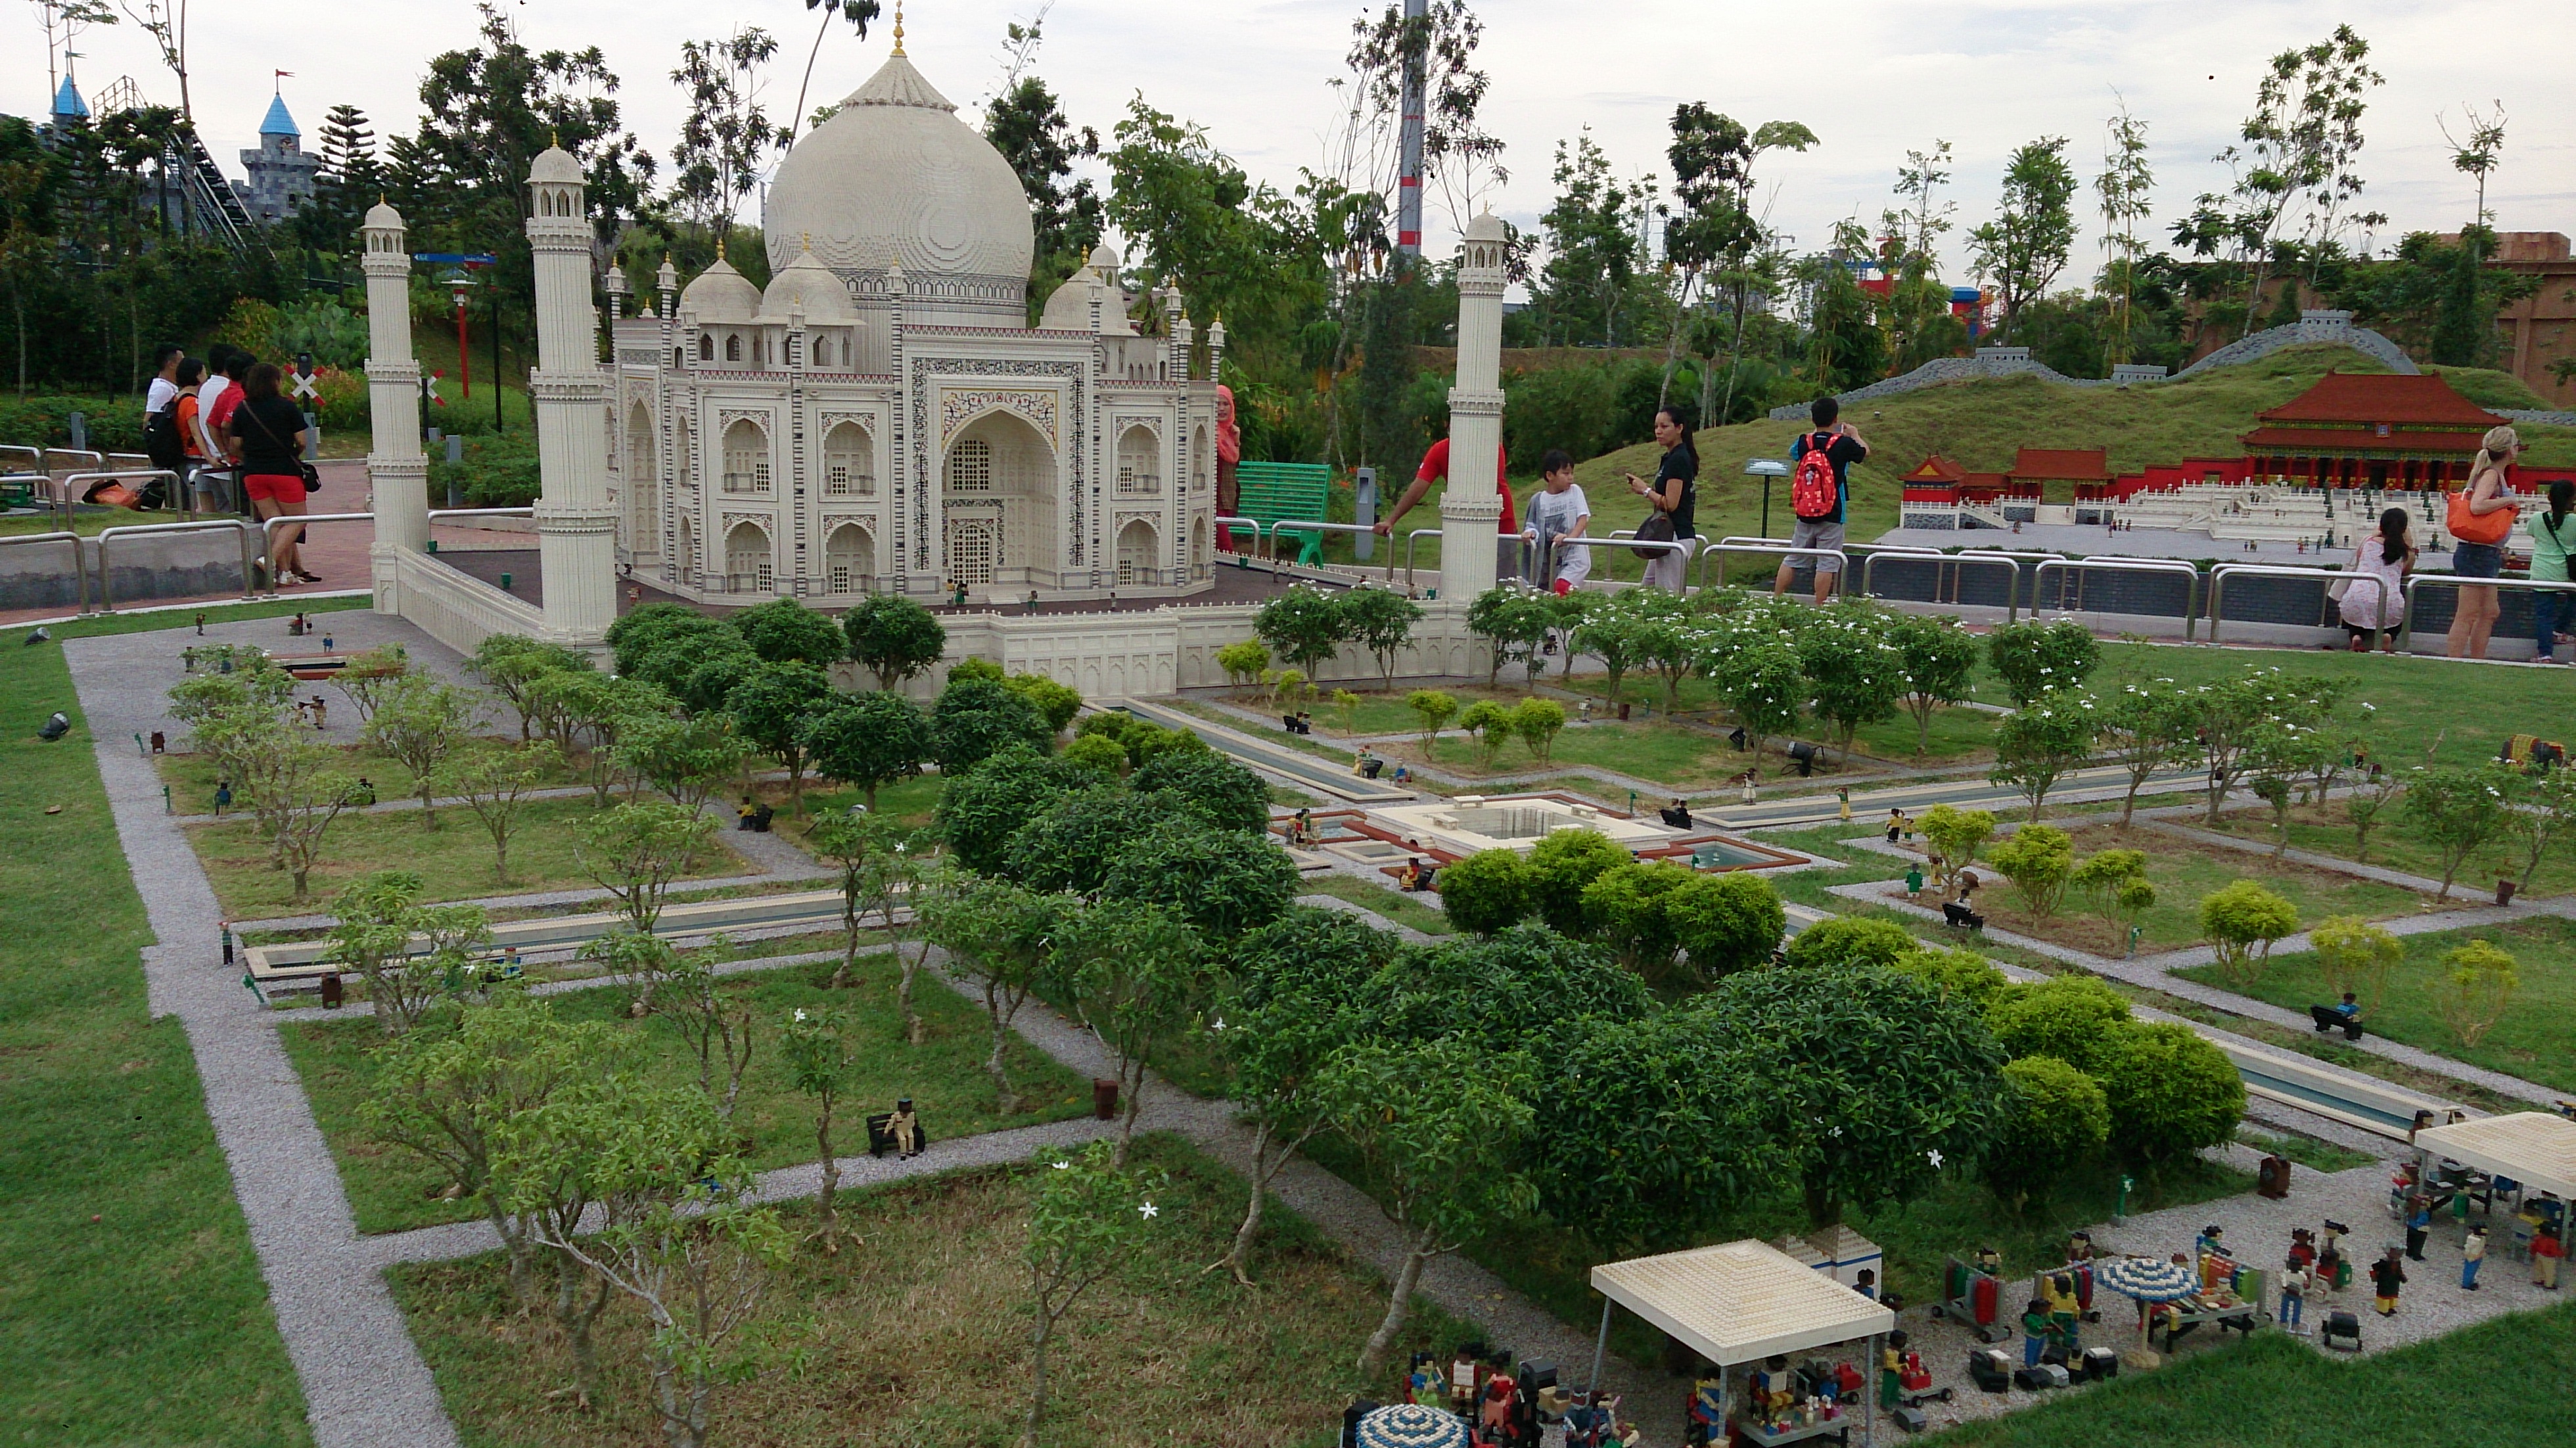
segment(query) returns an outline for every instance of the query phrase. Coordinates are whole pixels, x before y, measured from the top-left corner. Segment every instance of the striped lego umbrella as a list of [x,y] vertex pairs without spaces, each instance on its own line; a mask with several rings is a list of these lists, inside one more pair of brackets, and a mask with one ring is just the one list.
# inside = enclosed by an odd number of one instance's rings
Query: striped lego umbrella
[[2179,1300],[2199,1290],[2199,1280],[2187,1265],[2142,1256],[2116,1258],[2095,1267],[2095,1283],[2137,1300],[2140,1305],[2140,1349],[2146,1348],[2152,1318],[2149,1309],[2151,1305]]
[[1452,1413],[1418,1404],[1399,1404],[1378,1409],[1364,1416],[1358,1425],[1356,1441],[1360,1448],[1469,1448],[1469,1432],[1464,1422]]

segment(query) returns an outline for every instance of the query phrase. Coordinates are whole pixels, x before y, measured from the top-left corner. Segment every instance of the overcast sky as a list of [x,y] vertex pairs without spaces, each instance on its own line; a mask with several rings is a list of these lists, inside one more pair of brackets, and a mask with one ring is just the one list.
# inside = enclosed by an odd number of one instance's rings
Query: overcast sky
[[[2380,245],[2406,230],[2453,229],[2472,209],[2470,179],[2453,170],[2434,115],[2501,101],[2510,116],[2507,145],[2488,197],[2500,229],[2576,232],[2576,109],[2567,98],[2576,9],[2564,0],[2355,1],[2337,6],[2282,1],[1847,0],[1829,7],[1636,0],[1614,5],[1478,0],[1487,31],[1479,61],[1492,77],[1486,124],[1506,142],[1511,181],[1491,194],[1493,209],[1526,227],[1549,205],[1552,148],[1588,124],[1622,173],[1660,166],[1674,104],[1697,99],[1746,122],[1799,119],[1823,139],[1815,152],[1765,159],[1776,226],[1814,245],[1837,217],[1879,215],[1906,149],[1952,140],[1962,228],[1990,215],[2004,154],[2037,135],[2063,135],[2089,184],[2116,89],[2151,127],[2158,237],[2198,192],[2226,182],[2209,158],[2234,136],[2268,55],[2354,24],[2388,82],[2369,97],[2365,206],[2394,218]],[[1176,0],[1058,0],[1038,65],[1076,122],[1108,130],[1133,94],[1202,124],[1258,178],[1292,187],[1302,166],[1321,166],[1354,0],[1216,4]],[[266,110],[273,68],[310,143],[330,106],[349,101],[369,111],[380,136],[415,124],[419,75],[429,54],[474,43],[475,10],[460,0],[337,0],[278,9],[201,6],[191,37],[192,90],[201,127],[229,171]],[[621,78],[629,125],[666,154],[683,108],[669,77],[680,43],[737,24],[766,25],[783,41],[764,99],[785,112],[816,25],[796,0],[749,0],[726,8],[669,0],[534,0],[512,8],[532,48],[600,46]],[[907,52],[949,98],[971,109],[994,85],[1004,23],[1028,15],[1035,0],[915,0],[907,12]],[[176,102],[176,86],[130,22],[83,35],[77,72],[88,95],[129,74],[152,100]],[[30,3],[0,11],[0,52],[18,58],[0,78],[0,110],[33,115],[47,109],[41,35]],[[815,72],[814,102],[847,93],[884,58],[890,25],[882,20],[863,44],[835,22]],[[2067,278],[2088,277],[2100,259],[2090,227]],[[1445,253],[1451,230],[1435,204],[1430,247]],[[1968,280],[1955,236],[1948,257],[1954,282]]]

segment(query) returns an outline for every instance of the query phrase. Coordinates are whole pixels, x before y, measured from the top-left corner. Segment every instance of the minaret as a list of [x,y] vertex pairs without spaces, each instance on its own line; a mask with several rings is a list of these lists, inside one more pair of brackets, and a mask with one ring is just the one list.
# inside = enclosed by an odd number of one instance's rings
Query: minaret
[[429,537],[426,462],[421,446],[419,366],[413,352],[408,285],[410,264],[403,218],[382,200],[363,218],[363,268],[368,296],[370,355],[365,368],[369,383],[372,436],[369,471],[374,519],[371,570],[376,612],[400,613],[399,554],[422,551]]
[[577,159],[557,146],[538,156],[529,173],[532,207],[526,227],[533,251],[540,358],[529,380],[540,444],[541,491],[535,510],[540,542],[544,629],[550,641],[580,646],[598,643],[615,617],[615,514],[607,499],[606,435],[601,423],[608,388],[597,358],[597,316],[591,300],[591,226],[587,218],[583,173]]
[[1498,549],[1495,538],[1502,507],[1495,483],[1500,453],[1504,395],[1499,386],[1505,239],[1504,226],[1489,212],[1472,221],[1463,235],[1458,276],[1457,372],[1449,397],[1451,416],[1449,472],[1441,509],[1443,534],[1442,581],[1443,599],[1465,605],[1496,583]]

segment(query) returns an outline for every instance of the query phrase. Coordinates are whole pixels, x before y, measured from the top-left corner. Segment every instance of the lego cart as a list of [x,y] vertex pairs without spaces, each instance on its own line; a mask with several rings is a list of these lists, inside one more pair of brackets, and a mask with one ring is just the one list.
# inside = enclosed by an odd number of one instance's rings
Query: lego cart
[[[1590,1283],[1606,1299],[1590,1384],[1597,1389],[1605,1362],[1612,1312],[1623,1306],[1717,1367],[1714,1385],[1693,1394],[1692,1419],[1703,1435],[1735,1434],[1744,1443],[1777,1445],[1829,1437],[1866,1448],[1875,1429],[1877,1394],[1868,1390],[1867,1368],[1879,1361],[1882,1336],[1895,1327],[1894,1311],[1765,1242],[1747,1240],[1595,1266]],[[1850,1380],[1836,1378],[1839,1364],[1824,1367],[1836,1390],[1783,1405],[1818,1375],[1787,1367],[1791,1354],[1866,1341],[1856,1412],[1841,1403]]]
[[2009,1337],[2011,1329],[2004,1320],[2002,1283],[1998,1274],[1957,1257],[1945,1257],[1940,1298],[1929,1310],[1934,1319],[1951,1318],[1969,1329],[1983,1343],[1998,1343]]

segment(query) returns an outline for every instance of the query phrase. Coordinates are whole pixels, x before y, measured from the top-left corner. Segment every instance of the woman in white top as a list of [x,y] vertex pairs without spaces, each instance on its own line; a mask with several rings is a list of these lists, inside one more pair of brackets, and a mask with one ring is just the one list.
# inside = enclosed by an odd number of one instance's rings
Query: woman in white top
[[[2369,652],[2374,635],[2385,632],[2384,650],[2394,653],[2397,629],[2404,619],[2404,580],[2417,555],[2408,535],[2409,519],[2406,509],[2393,507],[2382,512],[2378,531],[2364,538],[2357,547],[2353,565],[2355,579],[2340,583],[2339,614],[2351,637],[2351,651]],[[2359,580],[2365,577],[2378,580],[2376,588]]]
[[[1528,507],[1529,525],[1524,535],[1536,544],[1535,556],[1544,557],[1552,541],[1584,537],[1590,517],[1588,502],[1582,489],[1573,483],[1574,463],[1566,451],[1552,448],[1543,457],[1543,490],[1533,496]],[[1589,575],[1592,549],[1585,547],[1563,548],[1555,557],[1551,590],[1562,596],[1581,584]]]

